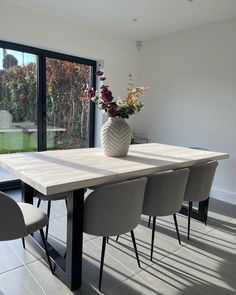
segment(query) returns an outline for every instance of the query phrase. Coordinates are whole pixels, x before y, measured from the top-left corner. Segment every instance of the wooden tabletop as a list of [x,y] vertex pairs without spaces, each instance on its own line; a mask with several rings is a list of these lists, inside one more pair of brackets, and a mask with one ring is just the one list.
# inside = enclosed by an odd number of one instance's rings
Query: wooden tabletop
[[40,192],[45,195],[49,195],[97,185],[113,181],[117,181],[146,175],[162,171],[184,167],[191,166],[197,163],[204,162],[215,159],[216,160],[225,159],[230,156],[226,153],[222,153],[199,150],[169,145],[154,143],[147,143],[149,144],[131,145],[127,156],[118,158],[105,157],[101,148],[75,149],[25,153],[6,154],[0,156],[0,165],[15,175],[20,179]]

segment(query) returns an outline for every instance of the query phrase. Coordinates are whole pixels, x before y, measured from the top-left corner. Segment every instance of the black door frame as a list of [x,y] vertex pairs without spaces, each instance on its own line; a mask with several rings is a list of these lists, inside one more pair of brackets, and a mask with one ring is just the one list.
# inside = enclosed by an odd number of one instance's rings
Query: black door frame
[[[56,52],[19,44],[0,40],[0,48],[19,51],[36,55],[37,57],[37,92],[36,96],[37,102],[37,126],[38,130],[37,151],[45,151],[47,148],[47,134],[46,130],[47,126],[46,116],[47,112],[46,107],[46,58],[48,57],[82,64],[87,65],[92,67],[92,85],[95,90],[96,88],[96,61],[92,60]],[[94,103],[90,102],[89,129],[89,147],[94,147],[95,121],[95,107]],[[5,190],[20,188],[21,184],[19,180],[13,180],[0,183],[0,189]]]

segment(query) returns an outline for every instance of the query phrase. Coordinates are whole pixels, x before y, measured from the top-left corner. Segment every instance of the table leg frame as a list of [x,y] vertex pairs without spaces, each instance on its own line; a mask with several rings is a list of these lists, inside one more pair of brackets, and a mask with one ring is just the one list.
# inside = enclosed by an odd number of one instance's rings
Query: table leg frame
[[[206,225],[208,214],[209,198],[208,198],[204,201],[199,202],[199,205],[197,210],[195,209],[192,210],[191,217],[200,221],[205,222]],[[183,214],[184,215],[188,215],[188,208],[186,206],[182,206],[182,207],[179,213]]]
[[[77,290],[81,287],[82,281],[82,268],[83,234],[83,220],[84,198],[84,189],[80,189],[78,190],[74,190],[67,200],[67,234],[66,257],[62,257],[47,241],[47,244],[50,256],[55,263],[55,268],[54,274],[68,286],[72,290]],[[33,204],[34,189],[23,182],[22,187],[22,201]],[[39,235],[36,233],[31,235],[31,239],[28,240],[35,246],[35,244],[39,245],[42,249],[42,242]]]

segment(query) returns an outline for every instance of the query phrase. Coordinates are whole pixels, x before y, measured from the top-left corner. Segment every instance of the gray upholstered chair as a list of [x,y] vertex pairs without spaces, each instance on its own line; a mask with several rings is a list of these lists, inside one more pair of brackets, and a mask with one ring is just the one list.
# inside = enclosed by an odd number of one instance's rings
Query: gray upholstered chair
[[186,185],[189,173],[189,168],[184,168],[182,169],[174,170],[156,174],[148,177],[145,193],[143,205],[142,214],[150,216],[153,216],[152,238],[151,243],[151,248],[150,261],[153,257],[153,252],[155,232],[156,218],[157,217],[173,215],[177,234],[178,238],[179,244],[181,244],[180,239],[177,220],[176,213],[180,211],[182,204]]
[[25,203],[17,203],[6,194],[0,191],[0,225],[1,223],[0,232],[0,241],[14,240],[15,239],[22,238],[23,246],[25,249],[25,242],[24,237],[38,230],[39,230],[42,239],[48,262],[51,272],[53,273],[53,271],[51,263],[43,230],[42,228],[48,224],[48,218],[46,214],[37,208],[32,205]]
[[188,240],[190,237],[190,222],[193,202],[195,201],[198,202],[206,200],[209,196],[214,177],[216,169],[218,165],[218,161],[210,161],[208,162],[199,164],[191,167],[184,197],[184,201],[188,201],[188,236],[187,234]]
[[89,234],[103,237],[99,282],[99,290],[101,290],[102,277],[104,260],[106,243],[109,236],[114,236],[130,232],[132,239],[138,263],[140,265],[133,229],[137,226],[140,219],[144,195],[145,187],[147,179],[143,178],[132,180],[99,187],[90,193],[85,201],[84,208],[84,232]]

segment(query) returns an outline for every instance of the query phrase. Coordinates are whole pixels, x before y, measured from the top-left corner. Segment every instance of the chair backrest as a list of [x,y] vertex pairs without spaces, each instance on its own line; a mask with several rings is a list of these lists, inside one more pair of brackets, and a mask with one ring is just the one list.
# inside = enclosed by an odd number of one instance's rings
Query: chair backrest
[[27,235],[25,223],[23,215],[17,203],[7,195],[5,193],[1,192],[0,193],[0,241],[10,240],[19,238],[23,237]]
[[184,200],[189,201],[201,201],[206,200],[209,196],[214,177],[216,169],[218,165],[218,161],[208,161],[210,162],[203,163],[190,167],[190,171],[185,193]]
[[144,195],[145,187],[147,179],[145,178],[136,179],[100,187],[92,192],[85,200],[84,209],[84,232],[99,236],[110,236],[119,235],[133,230],[138,224],[141,214]]
[[142,213],[146,215],[153,216],[165,216],[174,214],[180,211],[182,204],[186,185],[189,173],[189,168],[184,168],[182,169],[174,170],[156,174],[149,176],[146,187],[143,205]]

